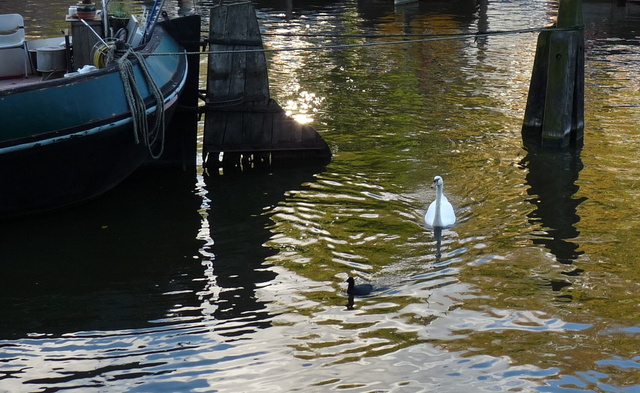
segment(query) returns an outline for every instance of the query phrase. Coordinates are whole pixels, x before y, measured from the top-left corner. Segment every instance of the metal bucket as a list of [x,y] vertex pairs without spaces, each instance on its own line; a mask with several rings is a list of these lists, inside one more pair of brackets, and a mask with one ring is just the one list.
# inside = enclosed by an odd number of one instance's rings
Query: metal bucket
[[64,71],[67,69],[65,48],[57,47],[43,47],[37,49],[37,72],[47,72]]

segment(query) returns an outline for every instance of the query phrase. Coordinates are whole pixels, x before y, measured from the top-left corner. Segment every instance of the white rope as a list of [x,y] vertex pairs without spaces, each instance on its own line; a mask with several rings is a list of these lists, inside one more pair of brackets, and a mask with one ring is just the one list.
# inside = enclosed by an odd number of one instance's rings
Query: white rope
[[[147,147],[152,158],[157,159],[161,156],[164,150],[165,117],[164,108],[164,98],[160,90],[151,76],[147,65],[142,55],[129,48],[125,54],[117,60],[125,94],[132,118],[134,131],[134,136],[136,143],[144,143]],[[156,104],[155,121],[151,128],[149,128],[144,100],[140,92],[135,78],[135,74],[133,64],[129,58],[130,55],[137,59],[141,70],[146,81],[149,89],[155,100]],[[160,147],[158,153],[154,152],[153,146],[159,139]]]

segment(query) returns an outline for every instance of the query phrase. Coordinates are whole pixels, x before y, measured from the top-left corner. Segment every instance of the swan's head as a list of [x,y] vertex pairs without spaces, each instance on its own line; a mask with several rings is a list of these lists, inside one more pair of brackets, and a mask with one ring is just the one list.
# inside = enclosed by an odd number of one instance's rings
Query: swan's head
[[432,183],[431,188],[440,187],[442,187],[444,183],[443,184],[443,180],[441,176],[435,176]]

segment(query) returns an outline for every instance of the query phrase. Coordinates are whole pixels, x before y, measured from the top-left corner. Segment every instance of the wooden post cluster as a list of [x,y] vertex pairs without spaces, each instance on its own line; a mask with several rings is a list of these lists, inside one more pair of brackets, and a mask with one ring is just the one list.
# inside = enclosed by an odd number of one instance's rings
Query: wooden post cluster
[[581,146],[583,142],[584,120],[584,28],[581,0],[560,0],[556,30],[542,31],[539,36],[522,130],[524,138],[530,141],[538,139],[543,147],[564,148],[570,146]]
[[263,52],[242,52],[246,50],[261,50],[263,46],[255,11],[251,3],[222,4],[211,7],[211,11],[209,39],[210,52],[223,51],[227,53],[210,54],[208,61],[208,72],[207,97],[210,103],[221,105],[237,102],[257,102],[266,103],[269,98],[269,89],[265,56]]
[[[274,160],[297,158],[327,160],[332,156],[329,147],[319,134],[309,126],[299,124],[285,114],[284,110],[270,97],[266,60],[255,10],[251,2],[214,5],[211,10],[208,67],[204,140],[204,155],[208,166],[244,166],[262,163],[272,164]],[[222,153],[223,161],[218,160]]]

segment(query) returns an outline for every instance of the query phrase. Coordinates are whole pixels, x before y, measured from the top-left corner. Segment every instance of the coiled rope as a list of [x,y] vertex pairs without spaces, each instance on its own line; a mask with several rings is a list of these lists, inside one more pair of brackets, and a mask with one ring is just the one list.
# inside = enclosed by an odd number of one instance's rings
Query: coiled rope
[[[147,65],[142,55],[131,48],[128,48],[124,55],[117,59],[118,64],[125,94],[132,117],[134,132],[134,137],[137,144],[144,143],[147,147],[152,158],[157,159],[161,156],[164,150],[165,117],[164,98],[160,90],[151,76]],[[148,87],[156,102],[156,111],[153,125],[149,129],[144,99],[140,93],[135,77],[134,67],[132,61],[128,58],[131,56],[137,60]],[[160,144],[159,151],[154,152],[154,145],[158,140]]]
[[94,66],[98,68],[102,68],[109,64],[115,60],[115,42],[108,42],[98,41],[92,49],[93,55],[93,62]]

